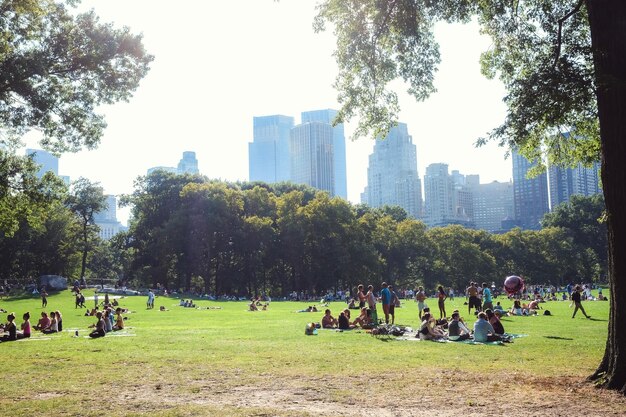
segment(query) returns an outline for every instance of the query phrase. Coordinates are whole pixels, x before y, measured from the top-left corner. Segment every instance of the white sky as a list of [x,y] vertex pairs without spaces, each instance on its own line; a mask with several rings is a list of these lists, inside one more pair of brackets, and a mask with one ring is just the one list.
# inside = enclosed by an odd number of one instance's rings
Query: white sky
[[[331,55],[334,49],[333,33],[315,34],[312,29],[316,0],[233,0],[223,1],[179,0],[175,2],[156,0],[84,0],[81,8],[94,8],[103,22],[113,22],[117,26],[129,26],[134,33],[143,33],[146,49],[155,56],[149,73],[129,102],[103,108],[108,126],[98,150],[62,155],[58,171],[74,180],[82,176],[101,183],[106,193],[119,194],[132,192],[134,179],[152,166],[176,166],[184,150],[196,151],[201,173],[209,177],[233,180],[248,180],[248,144],[252,139],[252,116],[279,114],[291,115],[299,122],[301,111],[338,107],[332,84],[336,73],[336,66]],[[480,174],[482,183],[511,179],[511,161],[504,159],[505,150],[493,144],[477,149],[473,145],[476,139],[501,123],[506,112],[502,102],[505,92],[500,82],[487,80],[480,74],[479,54],[490,46],[489,38],[479,36],[477,25],[442,25],[436,27],[436,35],[441,47],[442,62],[435,81],[438,92],[425,102],[417,103],[405,93],[401,97],[402,113],[399,121],[406,123],[417,147],[418,169],[422,180],[427,164],[443,162],[465,174]],[[348,200],[358,203],[367,179],[368,156],[374,147],[371,139],[347,142]],[[125,223],[128,212],[121,212],[118,217]],[[353,123],[346,126],[347,137],[352,133]]]

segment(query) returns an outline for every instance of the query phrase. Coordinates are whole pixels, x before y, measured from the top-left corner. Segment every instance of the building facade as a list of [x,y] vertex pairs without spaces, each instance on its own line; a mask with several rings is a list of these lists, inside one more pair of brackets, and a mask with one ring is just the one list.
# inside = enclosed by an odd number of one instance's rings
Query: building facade
[[589,196],[601,193],[600,182],[600,163],[594,163],[591,167],[586,167],[579,163],[575,168],[564,168],[556,166],[550,166],[548,170],[549,187],[550,195],[550,206],[552,211],[558,205],[569,201],[570,197],[573,195]]
[[[347,200],[347,182],[346,159],[346,148],[344,128],[343,122],[332,127],[333,131],[333,153],[334,185],[335,195]],[[328,124],[332,126],[333,121],[337,114],[337,110],[327,109],[320,110],[301,112],[301,119],[302,123],[315,122],[319,122]]]
[[549,210],[549,204],[547,176],[545,172],[533,178],[527,178],[528,171],[535,165],[517,152],[512,150],[514,201],[515,221],[521,228],[537,230],[541,228],[540,223],[544,216]]
[[182,158],[179,162],[177,168],[177,174],[191,174],[195,175],[199,174],[198,161],[196,158],[196,153],[192,151],[184,151]]
[[361,202],[377,209],[384,206],[398,206],[403,208],[409,216],[420,220],[423,216],[422,191],[422,185],[418,174],[417,165],[416,147],[405,123],[398,123],[398,125],[392,128],[385,139],[376,141],[373,152],[369,157],[367,186],[361,196]]
[[127,230],[127,227],[123,226],[117,219],[117,199],[115,195],[106,195],[106,206],[105,210],[94,214],[94,222],[99,228],[99,235],[101,239],[108,240],[120,232]]
[[485,184],[479,184],[479,176],[470,176],[473,177],[471,182],[468,175],[468,186],[472,189],[474,206],[473,220],[477,229],[480,229],[495,233],[505,231],[508,227],[503,222],[511,221],[515,217],[514,206],[513,182],[501,182],[495,181]]
[[249,180],[270,183],[289,181],[291,177],[290,166],[290,132],[294,125],[294,121],[293,117],[281,115],[272,115],[268,116],[253,117],[253,142],[249,143]]
[[325,191],[334,197],[334,182],[333,129],[328,123],[316,122],[308,122],[295,126],[290,133],[290,159],[291,181],[297,184],[304,184]]
[[51,172],[58,176],[59,174],[59,158],[52,154],[46,151],[37,149],[26,149],[26,155],[32,157],[33,161],[40,166],[36,176],[41,179],[46,172]]

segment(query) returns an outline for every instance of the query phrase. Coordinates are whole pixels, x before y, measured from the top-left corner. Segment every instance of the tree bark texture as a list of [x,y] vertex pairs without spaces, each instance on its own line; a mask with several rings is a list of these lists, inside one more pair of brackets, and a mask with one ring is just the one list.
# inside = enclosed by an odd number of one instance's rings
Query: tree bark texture
[[626,393],[626,145],[626,0],[585,0],[590,23],[597,88],[597,95],[602,151],[602,182],[607,214],[609,256],[608,263],[610,290],[610,310],[608,336],[604,357],[597,370],[590,378],[597,381],[599,385]]

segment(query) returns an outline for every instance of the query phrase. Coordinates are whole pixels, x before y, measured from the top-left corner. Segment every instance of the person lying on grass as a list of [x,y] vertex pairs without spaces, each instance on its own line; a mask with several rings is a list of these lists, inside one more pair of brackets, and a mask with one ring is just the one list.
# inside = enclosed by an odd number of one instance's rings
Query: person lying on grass
[[448,336],[449,340],[455,341],[459,341],[466,340],[471,338],[471,331],[467,327],[460,317],[458,310],[456,310],[452,313],[451,320],[448,324]]
[[502,340],[500,336],[496,334],[494,329],[492,325],[487,321],[487,314],[484,312],[480,312],[478,315],[478,320],[474,324],[474,341],[479,342],[489,342],[498,341]]
[[322,319],[321,322],[323,328],[329,328],[331,329],[337,327],[338,322],[337,321],[331,314],[331,310],[326,308],[325,313],[325,314]]
[[434,317],[429,313],[425,313],[422,317],[422,323],[419,330],[418,335],[421,340],[439,340],[445,338],[445,332],[440,327],[436,325],[436,321]]

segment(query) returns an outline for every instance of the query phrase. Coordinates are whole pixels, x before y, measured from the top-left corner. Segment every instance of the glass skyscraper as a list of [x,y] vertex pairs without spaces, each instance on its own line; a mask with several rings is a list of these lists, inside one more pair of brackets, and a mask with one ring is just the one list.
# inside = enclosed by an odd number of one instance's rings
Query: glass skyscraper
[[298,125],[291,130],[291,139],[290,148],[291,156],[290,160],[291,168],[291,181],[298,184],[305,184],[327,192],[334,197],[333,139],[333,129],[331,125],[327,123],[317,122],[309,122]]
[[540,223],[543,217],[549,210],[548,189],[547,176],[545,172],[533,178],[527,178],[527,172],[536,164],[531,162],[515,151],[512,151],[514,200],[515,218],[518,225],[525,229],[533,229],[537,230],[541,228]]
[[596,194],[601,193],[600,182],[600,163],[594,163],[591,167],[586,167],[579,163],[575,168],[564,168],[556,166],[550,166],[548,171],[549,175],[550,201],[552,211],[558,205],[568,201],[572,195],[590,196]]
[[199,174],[198,163],[195,152],[189,151],[185,151],[182,158],[179,162],[177,169],[177,174],[183,174],[187,173],[192,174]]
[[[334,177],[334,185],[335,195],[347,200],[347,183],[346,160],[346,146],[343,122],[333,127],[333,155]],[[315,122],[320,122],[328,124],[332,126],[332,123],[337,114],[337,110],[327,109],[319,110],[303,112],[301,114],[302,123]]]
[[278,115],[273,115],[269,116],[253,117],[253,142],[249,143],[249,181],[262,181],[268,183],[273,183],[291,180],[290,163],[290,132],[294,125],[294,121],[293,117]]
[[59,174],[58,168],[59,164],[59,158],[48,152],[43,150],[33,149],[26,149],[26,155],[31,156],[36,164],[40,165],[39,171],[37,173],[37,177],[40,178],[47,172],[50,171],[57,175]]
[[417,168],[416,147],[413,143],[406,124],[398,122],[398,125],[391,129],[384,140],[377,139],[373,153],[369,156],[368,177],[367,186],[362,195],[361,202],[377,208],[387,205],[392,206],[400,206],[411,216],[415,218],[422,218],[422,197],[421,182],[419,178]]

